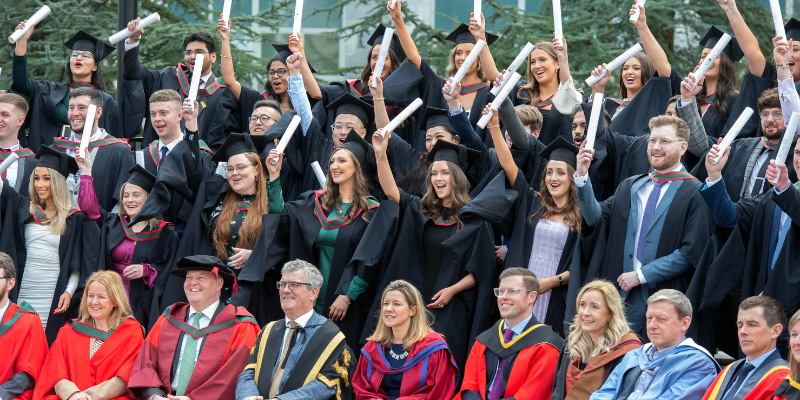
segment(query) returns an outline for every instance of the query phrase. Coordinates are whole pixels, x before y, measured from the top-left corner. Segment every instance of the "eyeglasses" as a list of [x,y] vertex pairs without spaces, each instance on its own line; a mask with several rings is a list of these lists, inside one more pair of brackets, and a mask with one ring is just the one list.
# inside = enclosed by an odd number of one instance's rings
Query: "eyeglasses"
[[310,290],[312,286],[310,283],[294,282],[286,282],[280,281],[276,283],[278,290],[282,290],[288,286],[289,289],[293,291],[299,289],[300,285],[306,285]]
[[783,117],[782,112],[775,112],[771,113],[767,111],[766,111],[759,113],[761,120],[765,120],[769,119],[770,116],[772,116],[774,120],[779,120],[783,119]]
[[516,289],[508,289],[494,288],[494,293],[496,297],[502,297],[507,295],[510,298],[515,298],[519,296],[520,294],[524,293],[531,292],[530,290]]
[[653,147],[657,144],[661,147],[666,147],[668,146],[674,142],[683,142],[683,140],[657,139],[659,138],[651,138],[647,140],[648,147]]
[[0,277],[0,280],[5,279],[12,279],[12,277]]
[[279,76],[277,77],[282,77],[286,75],[288,71],[286,68],[280,68],[282,69],[274,70],[268,70],[268,72],[267,72],[269,77],[272,77],[277,74]]
[[94,56],[90,53],[84,52],[79,52],[74,51],[70,52],[70,57],[71,59],[75,59],[80,58],[84,60],[88,60]]
[[271,120],[277,122],[277,120],[269,116],[265,115],[266,116],[253,116],[249,117],[249,123],[252,124],[259,123],[266,124]]
[[249,164],[245,165],[241,165],[233,167],[229,166],[226,169],[227,174],[230,175],[234,173],[234,172],[243,173],[248,167],[253,166],[255,166],[252,164]]
[[358,128],[353,124],[345,124],[337,123],[332,125],[331,126],[333,132],[339,132],[352,130],[356,130]]
[[184,53],[185,56],[191,56],[195,54],[200,55],[200,54],[204,55],[208,53],[206,51],[202,49],[199,49],[194,51],[192,50],[185,50]]

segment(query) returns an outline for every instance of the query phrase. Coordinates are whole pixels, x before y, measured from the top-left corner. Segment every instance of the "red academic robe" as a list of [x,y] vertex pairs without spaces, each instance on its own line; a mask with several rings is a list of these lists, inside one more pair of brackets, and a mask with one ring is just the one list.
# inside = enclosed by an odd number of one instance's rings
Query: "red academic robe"
[[465,391],[477,392],[483,400],[487,400],[487,385],[491,382],[487,375],[487,353],[491,352],[492,359],[496,361],[500,357],[507,358],[516,353],[512,368],[506,383],[503,398],[513,397],[517,400],[550,400],[552,393],[552,386],[559,354],[559,349],[563,344],[563,340],[550,325],[539,324],[533,316],[523,332],[507,344],[503,342],[503,319],[494,326],[477,337],[466,364],[464,379],[459,394],[452,400],[461,400]]
[[[54,385],[63,378],[72,382],[82,391],[118,376],[128,382],[134,362],[144,339],[143,328],[134,318],[128,318],[116,329],[106,333],[73,319],[62,327],[46,359],[34,391],[34,399],[51,400],[60,400],[54,390]],[[90,359],[90,338],[106,340]],[[123,395],[114,400],[130,399],[129,395]]]
[[[37,381],[48,351],[48,346],[40,318],[28,304],[23,302],[20,306],[12,302],[4,315],[0,316],[0,349],[4,349],[0,353],[0,385],[6,382],[14,375],[21,372],[25,372],[29,374]],[[28,400],[32,398],[33,390],[29,390],[14,398],[20,400]]]
[[[761,377],[758,383],[742,400],[754,400],[765,399],[771,396],[782,382],[783,382],[790,372],[789,368],[785,366],[775,366]],[[724,389],[731,380],[733,372],[733,366],[737,364],[735,363],[729,365],[721,371],[712,383],[701,400],[721,400],[724,394]]]
[[148,335],[136,360],[128,385],[132,392],[137,395],[142,388],[160,388],[171,395],[172,366],[182,332],[197,338],[204,337],[198,360],[184,394],[193,399],[233,399],[238,376],[244,369],[260,329],[252,315],[243,307],[228,305],[217,314],[211,325],[198,331],[184,322],[189,309],[189,303],[177,303],[166,309],[159,318]]
[[456,385],[458,377],[458,369],[443,336],[431,331],[424,339],[414,344],[410,349],[404,367],[393,371],[385,357],[383,346],[375,341],[368,341],[361,351],[362,356],[359,360],[352,382],[356,400],[389,399],[386,393],[381,387],[384,375],[391,373],[397,374],[402,372],[402,381],[398,400],[451,399],[456,392]]
[[792,380],[788,375],[780,384],[776,390],[771,398],[773,400],[800,400],[800,383]]

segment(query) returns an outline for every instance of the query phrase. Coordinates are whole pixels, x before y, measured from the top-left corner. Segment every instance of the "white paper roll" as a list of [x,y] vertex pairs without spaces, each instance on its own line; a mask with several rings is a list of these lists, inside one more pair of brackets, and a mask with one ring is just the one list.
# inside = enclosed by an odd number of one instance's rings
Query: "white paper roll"
[[300,33],[301,26],[302,22],[303,8],[303,0],[296,0],[296,4],[294,16],[292,33]]
[[[788,124],[786,126],[780,146],[775,157],[776,164],[785,164],[788,155],[790,151],[794,136],[800,123],[800,113],[796,112],[793,112]],[[780,176],[780,170],[778,170],[778,175],[775,180],[771,180],[770,183],[776,184]]]
[[499,109],[502,104],[507,97],[510,93],[510,91],[514,89],[516,84],[522,76],[518,73],[514,72],[512,76],[507,83],[493,101],[489,112],[481,117],[477,124],[477,126],[484,129],[489,122],[493,115],[493,109]]
[[[113,35],[109,37],[109,41],[112,45],[117,43],[131,36],[131,32],[126,27]],[[143,29],[151,25],[156,22],[160,21],[160,16],[157,12],[152,14],[141,20],[137,27]]]
[[456,87],[455,83],[457,82],[460,83],[472,65],[478,57],[483,48],[486,46],[486,42],[479,39],[469,54],[467,58],[459,69],[454,77],[450,79],[452,89],[450,95],[452,96],[455,92]]
[[327,189],[326,184],[327,179],[326,178],[318,162],[319,161],[315,161],[311,163],[312,170],[313,170],[322,190],[326,190]]
[[144,168],[145,166],[144,151],[140,150],[136,150],[135,152],[135,156],[136,164]]
[[778,0],[770,0],[769,2],[773,20],[776,36],[780,36],[783,38],[780,42],[786,42],[787,40],[779,2]]
[[14,43],[25,34],[29,31],[32,26],[37,24],[51,13],[51,9],[47,5],[43,5],[39,10],[28,19],[24,28],[19,30],[15,30],[12,35],[8,38],[11,43]]
[[18,158],[19,158],[17,154],[12,152],[0,164],[0,174],[4,173],[14,162],[18,160]]
[[[284,151],[301,121],[301,117],[299,115],[295,115],[290,122],[286,130],[281,139],[276,147],[276,151],[280,154]],[[277,158],[270,158],[270,162],[273,164],[277,164]]]
[[393,11],[395,8],[398,0],[392,0],[390,4],[389,5],[389,6]]
[[695,83],[689,90],[693,89],[696,85],[701,79],[713,63],[715,59],[719,56],[726,45],[730,42],[731,38],[730,34],[724,33],[713,48],[709,53],[706,58],[702,61],[697,71],[694,73],[695,77]]
[[[190,101],[190,105],[193,109],[197,96],[197,93],[199,88],[200,80],[202,76],[202,70],[204,58],[204,54],[197,54],[195,60],[190,87],[190,91],[188,97]],[[200,68],[199,70],[196,68]]]
[[500,86],[493,87],[490,93],[496,96],[504,87],[507,83],[510,78],[517,70],[527,59],[534,47],[529,41],[523,48],[518,55],[513,61],[509,67],[504,71],[506,71],[503,75],[503,79]]
[[558,47],[562,47],[563,45],[562,39],[563,37],[562,21],[561,16],[561,9],[560,0],[553,0],[553,4],[552,6],[553,10],[554,26],[554,32]]
[[392,132],[404,121],[414,112],[422,106],[423,102],[420,98],[417,98],[407,107],[399,114],[393,119],[382,129],[378,131],[378,133],[382,139],[385,138],[386,132]]
[[[616,69],[623,65],[625,62],[638,53],[642,51],[642,45],[638,43],[634,45],[612,61],[607,66],[607,73]],[[591,86],[596,83],[605,76],[605,72],[603,75],[595,76],[591,76],[585,80],[588,86],[592,87]]]
[[720,143],[718,156],[710,160],[711,164],[716,164],[722,156],[727,148],[731,145],[752,115],[753,115],[754,111],[751,107],[746,107],[742,112],[730,129],[723,138],[722,142]]
[[586,144],[585,149],[594,149],[594,145],[596,136],[596,133],[602,111],[602,103],[604,97],[602,93],[595,93],[593,96],[593,102],[590,119],[587,129],[586,134]]
[[475,18],[477,22],[477,25],[480,26],[481,24],[482,7],[481,0],[474,0],[474,7],[473,18]]
[[637,6],[635,10],[634,9],[634,14],[631,15],[629,19],[630,22],[637,23],[639,19],[641,11],[638,7],[639,6],[645,7],[646,0],[637,0],[635,3]]
[[381,44],[381,48],[379,52],[378,58],[373,73],[373,77],[371,81],[371,86],[376,87],[377,83],[376,78],[381,76],[384,65],[391,43],[393,37],[394,29],[386,27],[384,33]]
[[230,15],[232,3],[232,0],[225,0],[223,5],[222,18],[224,20],[225,24],[225,30],[227,30],[230,26]]
[[86,157],[86,152],[89,145],[89,141],[92,135],[97,107],[93,104],[89,104],[87,114],[84,123],[80,145],[80,150],[82,157]]

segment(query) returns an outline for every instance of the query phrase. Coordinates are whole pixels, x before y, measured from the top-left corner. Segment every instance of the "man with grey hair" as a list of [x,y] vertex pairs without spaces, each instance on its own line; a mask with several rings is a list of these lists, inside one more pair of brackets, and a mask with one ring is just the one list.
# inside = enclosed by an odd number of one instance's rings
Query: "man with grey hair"
[[720,369],[713,356],[684,335],[691,323],[692,307],[687,297],[677,290],[663,289],[650,296],[647,300],[646,320],[648,337],[651,342],[626,354],[618,366],[610,373],[602,387],[591,396],[591,400],[606,400],[617,399],[624,400],[653,399],[688,400],[700,400]]
[[[353,399],[352,387],[349,380],[355,370],[355,359],[350,348],[346,345],[344,336],[334,322],[315,313],[314,306],[323,282],[323,277],[317,268],[308,262],[298,259],[285,263],[281,271],[281,280],[277,283],[282,309],[287,317],[267,324],[259,335],[247,366],[238,377],[235,400],[257,400],[270,399],[293,400],[298,399],[321,400],[333,398],[339,399]],[[316,378],[307,383],[307,377]]]

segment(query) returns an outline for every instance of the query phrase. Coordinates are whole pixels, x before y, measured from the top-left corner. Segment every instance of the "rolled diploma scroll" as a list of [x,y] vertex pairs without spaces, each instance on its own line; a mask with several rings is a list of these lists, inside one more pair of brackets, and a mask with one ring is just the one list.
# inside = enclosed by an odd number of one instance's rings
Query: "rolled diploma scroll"
[[[643,50],[641,44],[637,43],[634,45],[612,61],[607,65],[607,69],[609,72],[615,70],[621,66],[629,59],[635,55]],[[591,76],[585,80],[588,86],[592,87],[591,86],[596,83],[605,76],[605,74],[597,76]]]
[[301,28],[302,21],[303,7],[303,0],[296,0],[296,4],[293,23],[292,33],[299,33]]
[[86,115],[84,126],[80,143],[80,147],[81,156],[85,158],[87,149],[89,145],[89,141],[92,134],[95,117],[97,108],[93,103],[88,106],[87,117]]
[[47,5],[43,5],[39,10],[29,18],[26,23],[24,28],[19,30],[15,30],[12,35],[8,38],[11,43],[14,43],[25,34],[29,31],[32,26],[37,24],[51,13],[51,9]]
[[477,124],[477,126],[481,128],[485,128],[488,123],[493,115],[493,109],[499,109],[502,104],[507,97],[510,93],[510,91],[514,89],[516,84],[522,76],[518,73],[514,72],[512,76],[507,83],[493,101],[489,112],[481,117]]
[[776,36],[781,36],[782,38],[780,42],[787,43],[786,40],[787,40],[783,22],[782,17],[780,6],[778,0],[770,0],[769,2],[771,11],[776,34]]
[[312,170],[313,170],[319,182],[322,189],[326,191],[326,178],[318,162],[319,161],[315,161],[311,163]]
[[702,62],[699,67],[698,70],[694,73],[695,77],[695,83],[689,90],[693,89],[710,67],[714,61],[720,54],[725,47],[731,40],[731,36],[725,32],[717,43]]
[[146,167],[145,166],[144,152],[141,150],[136,150],[135,153],[136,164],[137,164],[142,167]]
[[16,161],[19,157],[18,158],[17,154],[12,152],[7,157],[1,164],[0,162],[0,174],[4,173],[9,168],[12,163]]
[[635,3],[637,7],[636,8],[633,14],[630,16],[629,21],[633,23],[637,23],[639,19],[641,11],[638,7],[639,6],[644,6],[646,2],[646,0],[637,0]]
[[407,107],[399,114],[387,124],[384,128],[379,130],[378,133],[381,139],[385,138],[386,132],[392,132],[415,111],[420,108],[423,102],[420,98],[417,98]]
[[[160,16],[157,12],[152,14],[141,20],[139,24],[137,25],[137,29],[143,29],[151,25],[156,22],[160,21]],[[113,35],[109,37],[109,41],[112,45],[117,43],[129,37],[131,33],[126,27]]]
[[486,42],[482,40],[478,40],[477,42],[462,65],[457,72],[455,76],[451,78],[450,82],[452,87],[450,95],[452,96],[455,92],[456,87],[455,83],[457,82],[460,83],[472,65],[478,57],[480,53],[485,46]]
[[557,41],[557,46],[562,47],[563,45],[562,39],[563,35],[561,12],[560,0],[553,0],[553,6],[552,4],[553,9],[554,27],[555,38]]
[[[188,96],[192,110],[197,97],[197,92],[199,88],[200,80],[202,73],[202,69],[204,58],[204,54],[197,54],[194,65],[190,87],[190,91]],[[196,70],[197,66],[200,66],[201,72]]]
[[[775,157],[776,164],[785,164],[788,155],[793,141],[794,136],[800,123],[800,113],[796,112],[793,112],[790,120],[786,127],[781,144]],[[776,184],[780,176],[780,170],[778,170],[778,174],[775,180],[769,182]]]
[[496,96],[505,86],[510,78],[517,70],[527,59],[529,55],[532,51],[535,46],[529,42],[528,42],[521,51],[511,64],[505,71],[503,75],[503,79],[500,85],[493,88],[490,93]]
[[[290,122],[286,130],[281,139],[276,147],[276,151],[280,154],[284,151],[301,121],[301,117],[299,115],[295,115]],[[273,164],[277,164],[278,159],[274,158],[270,158],[270,162]]]
[[753,114],[754,110],[747,106],[742,112],[730,129],[723,138],[722,142],[720,143],[718,156],[709,160],[712,164],[716,164],[722,156],[727,148],[729,147],[736,138],[743,127]]
[[602,93],[595,93],[593,96],[593,103],[591,113],[591,118],[588,125],[586,133],[586,149],[594,149],[594,145],[596,136],[596,133],[602,111],[602,103],[604,97]]
[[393,29],[386,27],[385,30],[384,35],[382,39],[381,46],[371,82],[371,87],[376,87],[377,83],[375,78],[381,76],[386,57],[387,57],[389,47],[390,47],[394,31]]
[[222,18],[225,22],[225,26],[224,30],[227,30],[229,27],[229,21],[232,3],[232,0],[225,0],[223,5]]
[[482,11],[481,6],[482,8],[481,0],[474,0],[474,7],[473,18],[477,20],[477,25],[480,26],[481,24],[481,19]]
[[393,11],[395,8],[398,0],[392,0],[390,4],[389,5],[389,6]]

